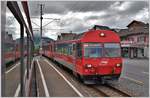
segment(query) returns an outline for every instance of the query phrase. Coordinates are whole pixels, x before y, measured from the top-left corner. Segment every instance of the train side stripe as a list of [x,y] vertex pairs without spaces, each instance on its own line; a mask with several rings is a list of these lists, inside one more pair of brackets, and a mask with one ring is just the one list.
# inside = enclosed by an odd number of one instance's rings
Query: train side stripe
[[80,91],[76,89],[73,85],[74,84],[72,84],[64,77],[62,73],[57,70],[54,66],[45,59],[43,60],[45,61],[58,73],[68,84],[80,97],[85,97],[79,92]]

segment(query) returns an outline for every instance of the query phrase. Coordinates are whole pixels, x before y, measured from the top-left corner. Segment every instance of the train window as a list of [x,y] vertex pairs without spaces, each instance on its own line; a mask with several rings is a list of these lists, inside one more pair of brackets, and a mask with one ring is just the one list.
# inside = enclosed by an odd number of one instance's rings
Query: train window
[[61,44],[57,44],[56,49],[57,52],[60,53],[62,52]]
[[[30,24],[31,24],[30,19],[28,16],[29,14],[28,6],[27,2],[20,2],[14,1],[16,2],[8,1],[6,2],[2,2],[3,4],[2,10],[3,14],[2,17],[3,22],[2,27],[3,25],[3,30],[2,35],[3,33],[2,42],[2,71],[3,69],[2,74],[3,75],[2,82],[4,84],[2,88],[3,90],[2,94],[6,97],[11,95],[10,92],[8,92],[11,87],[17,83],[19,83],[19,84],[21,88],[19,92],[19,96],[23,96],[28,95],[28,91],[30,91],[28,87],[31,83],[32,82],[29,82],[33,77],[32,73],[35,73],[32,71],[35,71],[33,65],[34,67],[34,63],[32,63],[32,67],[30,67],[31,65],[31,60],[34,61],[33,57],[34,49],[34,45],[32,27]],[[15,67],[14,68],[16,67],[16,72],[14,69],[13,73],[14,71],[13,75],[16,77],[10,77],[12,76],[9,70],[11,68]],[[28,21],[24,22],[26,21],[24,20],[30,20]],[[6,12],[6,14],[3,13]],[[20,8],[22,7],[23,9]]]
[[84,44],[84,57],[102,57],[102,44],[98,43],[88,43]]
[[5,29],[6,33],[5,31],[4,42],[4,60],[6,65],[6,69],[8,66],[11,66],[13,62],[17,61],[20,55],[19,46],[19,40],[17,40],[21,37],[19,36],[20,32],[20,25],[14,16],[11,12],[7,6],[6,8],[6,27]]
[[72,55],[73,53],[73,45],[72,44],[68,44],[68,48],[69,52],[68,50],[68,55]]
[[72,44],[57,44],[57,52],[60,53],[67,55],[72,55],[73,53],[73,51]]
[[78,43],[76,47],[77,51],[77,55],[76,53],[77,57],[80,57],[78,58],[82,57],[82,44],[80,43]]
[[107,57],[120,57],[121,56],[121,52],[120,45],[119,43],[105,43],[104,46],[104,56]]

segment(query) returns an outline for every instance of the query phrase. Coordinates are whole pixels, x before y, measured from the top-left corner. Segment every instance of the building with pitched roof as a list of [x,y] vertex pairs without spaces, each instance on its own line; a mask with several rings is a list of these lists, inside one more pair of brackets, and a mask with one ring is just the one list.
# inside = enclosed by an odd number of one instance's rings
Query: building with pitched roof
[[132,22],[127,25],[127,29],[121,29],[118,33],[121,39],[122,55],[123,57],[136,58],[147,58],[149,57],[148,53],[149,55],[149,25],[150,24],[139,21],[133,20]]
[[77,34],[73,33],[61,33],[61,35],[58,35],[57,40],[70,40],[74,39],[74,36],[75,38]]

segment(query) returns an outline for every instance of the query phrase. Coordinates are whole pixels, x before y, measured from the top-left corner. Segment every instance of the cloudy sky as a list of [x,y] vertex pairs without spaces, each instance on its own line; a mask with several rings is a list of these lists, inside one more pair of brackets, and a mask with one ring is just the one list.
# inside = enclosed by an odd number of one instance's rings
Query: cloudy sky
[[[35,34],[39,34],[39,28],[40,22],[39,18],[40,12],[40,8],[39,4],[43,4],[44,5],[43,12],[43,17],[46,19],[43,19],[43,24],[44,28],[43,32],[43,36],[47,36],[51,38],[56,39],[58,34],[60,34],[60,32],[64,32],[67,33],[71,31],[75,33],[81,33],[93,27],[95,24],[100,25],[108,26],[111,28],[126,28],[127,25],[133,20],[138,20],[147,23],[149,18],[149,8],[148,1],[41,1],[28,1],[31,18],[32,24],[34,31]],[[48,18],[60,19],[61,20],[57,20],[47,19]],[[50,22],[52,22],[50,24],[46,25],[46,24]]]

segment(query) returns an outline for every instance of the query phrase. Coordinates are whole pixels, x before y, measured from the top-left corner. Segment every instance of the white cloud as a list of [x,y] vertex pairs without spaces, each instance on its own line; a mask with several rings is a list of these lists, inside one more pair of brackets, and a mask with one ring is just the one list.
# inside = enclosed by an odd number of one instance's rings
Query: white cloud
[[[137,20],[141,21],[148,22],[149,17],[148,6],[147,2],[139,1],[118,1],[114,2],[108,1],[85,1],[87,2],[82,1],[74,2],[75,1],[69,2],[70,1],[66,2],[65,1],[59,2],[60,1],[54,2],[56,1],[50,2],[46,2],[44,1],[45,6],[44,10],[44,14],[43,17],[46,18],[60,18],[60,21],[54,21],[47,25],[43,31],[43,36],[46,36],[51,38],[56,39],[58,34],[59,36],[60,32],[62,32],[69,33],[71,30],[76,33],[80,33],[89,29],[95,24],[100,25],[105,25],[110,27],[119,28],[124,28],[127,24],[133,20]],[[36,1],[32,2],[29,2],[29,7],[31,18],[33,28],[38,28],[34,32],[34,34],[38,34],[40,33],[39,29],[40,23],[40,16],[39,18],[40,13],[39,6],[40,2]],[[13,21],[9,21],[9,27],[11,27],[15,28],[14,33],[13,32],[9,32],[12,33],[16,36],[13,38],[17,38],[19,37],[20,29],[19,25],[17,25],[17,23],[12,20]],[[53,20],[47,19],[43,19],[43,25],[47,24],[48,23]],[[7,17],[13,17],[10,11],[7,11]],[[37,18],[32,18],[32,16],[39,17]],[[64,29],[65,30],[60,30],[60,29]],[[24,13],[23,16],[25,17]],[[36,23],[37,25],[33,24]]]
[[112,9],[120,11],[124,11],[130,8],[133,2],[125,2],[121,3],[119,0],[118,2],[116,2],[110,6],[110,9]]
[[12,34],[14,40],[18,38],[20,38],[20,25],[13,15],[7,7],[6,10],[6,32],[8,32],[8,34]]
[[133,18],[137,19],[135,20],[139,20],[143,21],[148,22],[149,17],[149,13],[148,8],[144,8],[138,12]]
[[[59,34],[60,30],[61,29],[65,29],[60,31],[63,32],[67,32],[67,33],[71,31],[71,30],[74,31],[74,29],[78,29],[78,27],[86,27],[86,25],[84,25],[84,17],[92,15],[92,12],[84,13],[79,12],[77,13],[69,12],[65,15],[53,14],[46,14],[42,16],[45,18],[58,18],[62,19],[60,21],[56,21],[51,22],[52,20],[44,19],[43,20],[43,25],[46,25],[47,23],[52,22],[46,26],[45,29],[44,31],[43,29],[43,35],[45,36],[49,36],[51,38],[56,39],[58,34]],[[38,24],[39,26],[40,24],[39,18],[38,20],[33,18],[32,21],[35,22],[33,23],[31,24],[33,24],[33,28],[37,28],[38,26],[34,24],[34,23]],[[61,22],[62,26],[60,28],[60,23]],[[55,30],[50,30],[51,29],[57,29]],[[48,30],[46,30],[47,28]],[[37,33],[39,33],[38,31]]]

